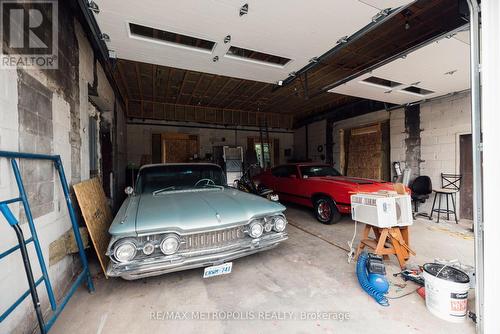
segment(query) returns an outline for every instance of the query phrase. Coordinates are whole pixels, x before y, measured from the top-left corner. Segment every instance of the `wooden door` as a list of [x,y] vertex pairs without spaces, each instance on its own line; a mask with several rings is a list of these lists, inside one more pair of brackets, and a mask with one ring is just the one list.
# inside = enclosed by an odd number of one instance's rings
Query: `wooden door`
[[463,218],[473,220],[473,190],[472,159],[472,135],[468,134],[469,135],[460,135],[460,173],[463,177],[461,182],[460,197],[460,218]]
[[187,162],[194,156],[199,154],[199,149],[198,136],[194,135],[185,134],[179,133],[164,133],[161,135],[162,151],[162,163],[174,163]]

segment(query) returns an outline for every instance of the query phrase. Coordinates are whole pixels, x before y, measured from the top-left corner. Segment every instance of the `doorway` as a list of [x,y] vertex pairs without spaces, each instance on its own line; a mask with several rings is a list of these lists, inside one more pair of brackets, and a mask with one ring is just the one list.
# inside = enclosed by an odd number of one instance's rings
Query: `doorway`
[[473,175],[472,170],[473,166],[472,161],[472,134],[466,134],[464,135],[460,135],[460,173],[462,177],[460,192],[460,218],[472,220],[473,218]]

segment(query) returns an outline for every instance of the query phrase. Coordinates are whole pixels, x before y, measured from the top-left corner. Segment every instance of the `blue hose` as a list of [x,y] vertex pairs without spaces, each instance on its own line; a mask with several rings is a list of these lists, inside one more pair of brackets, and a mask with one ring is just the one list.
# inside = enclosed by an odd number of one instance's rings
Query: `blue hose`
[[366,292],[376,300],[380,305],[385,306],[389,306],[389,302],[383,293],[379,291],[373,286],[369,283],[366,265],[368,259],[368,255],[366,252],[362,252],[359,256],[357,261],[356,272],[358,280],[362,288]]

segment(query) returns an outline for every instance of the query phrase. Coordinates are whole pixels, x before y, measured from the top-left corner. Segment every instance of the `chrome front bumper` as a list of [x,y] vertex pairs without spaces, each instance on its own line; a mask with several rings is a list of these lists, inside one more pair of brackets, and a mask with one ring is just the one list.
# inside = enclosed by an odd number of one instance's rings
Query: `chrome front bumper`
[[269,234],[257,239],[245,238],[233,244],[226,246],[188,252],[160,258],[148,259],[143,259],[127,263],[119,264],[110,261],[107,268],[106,274],[110,277],[121,277],[127,280],[133,280],[178,271],[215,265],[230,261],[235,259],[273,248],[288,238],[287,232]]

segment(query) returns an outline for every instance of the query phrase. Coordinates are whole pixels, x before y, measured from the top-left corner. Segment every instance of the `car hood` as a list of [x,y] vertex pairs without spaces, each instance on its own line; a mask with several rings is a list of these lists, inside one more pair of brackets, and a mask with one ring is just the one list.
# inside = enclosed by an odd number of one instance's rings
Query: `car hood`
[[[346,187],[355,192],[365,192],[388,191],[395,191],[393,183],[380,180],[376,180],[364,178],[351,177],[345,176],[331,176],[329,177],[319,177],[315,179],[332,183]],[[407,192],[410,193],[409,187],[405,187]]]
[[379,184],[384,184],[388,183],[384,181],[370,179],[353,177],[345,176],[327,176],[325,177],[317,177],[316,179],[320,180],[346,184],[353,185]]
[[165,232],[191,233],[209,229],[222,228],[246,223],[254,217],[279,213],[285,210],[285,207],[278,203],[231,188],[222,189],[205,189],[190,191],[178,191],[166,192],[160,195],[144,194],[132,197],[129,203],[129,211],[135,210],[135,214],[129,215],[125,221],[116,222],[112,224],[118,226],[109,230],[111,234],[129,233],[133,231],[137,234],[145,234]]

